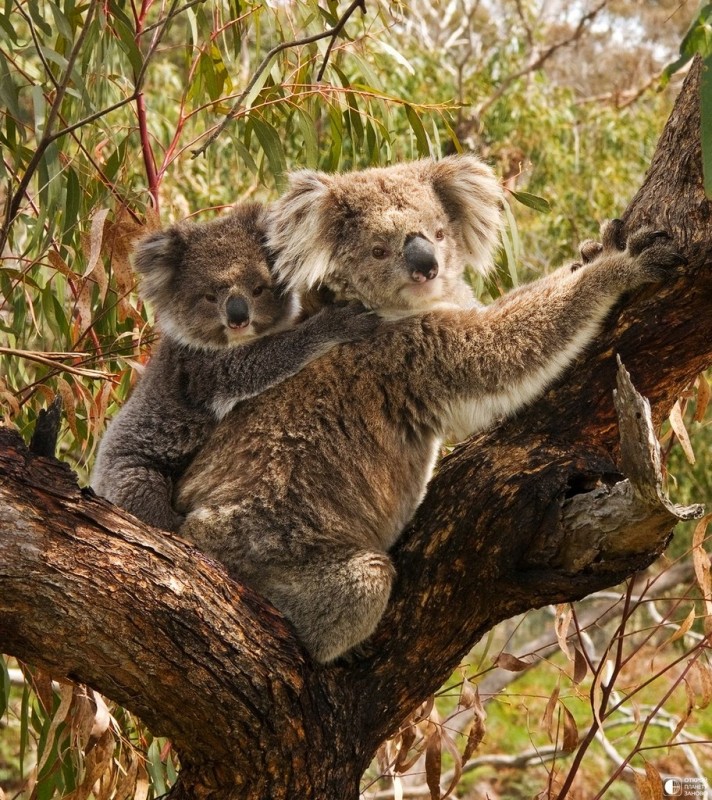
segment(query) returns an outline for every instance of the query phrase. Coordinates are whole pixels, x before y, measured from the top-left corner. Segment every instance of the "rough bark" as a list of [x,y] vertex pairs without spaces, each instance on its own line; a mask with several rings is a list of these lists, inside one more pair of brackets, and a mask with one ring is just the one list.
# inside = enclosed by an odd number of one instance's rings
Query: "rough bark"
[[685,84],[644,184],[624,215],[627,225],[652,224],[673,232],[691,262],[685,276],[669,286],[637,294],[623,302],[594,348],[540,401],[514,419],[465,443],[443,462],[414,521],[394,551],[398,577],[389,609],[364,659],[327,668],[311,664],[286,623],[261,597],[229,580],[221,568],[175,537],[144,527],[78,487],[70,472],[52,459],[31,455],[10,431],[0,430],[0,649],[58,675],[85,682],[140,715],[155,732],[172,738],[183,768],[174,797],[356,799],[359,778],[379,743],[425,698],[437,688],[476,641],[497,622],[529,608],[575,599],[617,582],[650,564],[663,550],[674,520],[655,504],[636,506],[632,525],[616,522],[614,535],[601,537],[591,546],[572,527],[578,503],[598,503],[610,513],[612,492],[630,494],[615,501],[630,510],[647,492],[630,492],[621,481],[622,466],[613,401],[617,352],[632,374],[634,386],[651,399],[654,422],[664,418],[681,390],[712,361],[712,289],[710,207],[702,192],[697,105],[699,74],[695,68]]

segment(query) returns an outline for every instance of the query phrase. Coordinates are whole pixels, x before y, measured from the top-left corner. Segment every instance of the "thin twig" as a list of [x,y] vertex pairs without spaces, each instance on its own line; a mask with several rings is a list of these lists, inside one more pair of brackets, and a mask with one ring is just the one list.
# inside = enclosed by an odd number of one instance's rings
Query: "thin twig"
[[322,80],[334,45],[341,31],[344,27],[350,16],[356,8],[360,7],[364,15],[366,12],[365,0],[360,0],[360,2],[354,2],[350,8],[341,18],[337,23],[332,30],[332,35],[321,66],[316,79],[317,84]]
[[475,117],[479,118],[489,107],[502,97],[512,83],[522,77],[538,69],[560,49],[578,40],[583,34],[586,28],[607,4],[609,0],[603,0],[589,12],[582,16],[572,34],[568,37],[547,47],[538,57],[520,69],[505,77],[501,82],[497,90],[475,108]]
[[265,56],[245,88],[240,94],[232,107],[221,123],[209,137],[203,145],[192,153],[192,159],[204,154],[209,146],[215,141],[227,126],[240,112],[243,101],[249,94],[276,55],[284,50],[309,44],[325,38],[337,36],[356,9],[360,7],[365,14],[365,0],[353,0],[335,26],[321,33],[299,39],[281,43],[272,48]]

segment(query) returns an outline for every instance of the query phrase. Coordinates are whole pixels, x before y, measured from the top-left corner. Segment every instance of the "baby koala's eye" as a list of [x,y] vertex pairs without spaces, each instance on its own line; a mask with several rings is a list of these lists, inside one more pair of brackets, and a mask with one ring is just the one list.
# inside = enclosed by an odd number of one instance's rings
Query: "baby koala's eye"
[[216,303],[217,301],[217,297],[215,294],[211,293],[206,293],[204,296],[205,300],[211,303]]
[[442,240],[445,238],[445,234],[444,229],[440,228],[436,230],[435,234],[435,238],[438,240]]
[[382,259],[386,257],[387,253],[386,248],[379,246],[375,246],[372,250],[372,254],[374,258],[378,259]]
[[259,285],[253,289],[252,294],[254,297],[258,297],[264,293],[266,287],[262,285]]

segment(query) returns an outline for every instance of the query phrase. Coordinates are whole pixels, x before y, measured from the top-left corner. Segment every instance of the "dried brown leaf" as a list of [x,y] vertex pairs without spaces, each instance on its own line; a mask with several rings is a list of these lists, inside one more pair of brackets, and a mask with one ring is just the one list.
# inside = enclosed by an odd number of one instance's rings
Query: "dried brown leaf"
[[429,717],[434,706],[434,695],[431,695],[416,711],[413,717],[413,722],[417,724]]
[[508,671],[517,672],[525,670],[531,666],[531,664],[520,659],[509,653],[503,652],[498,655],[494,661],[495,666]]
[[[110,209],[101,209],[93,215],[89,236],[82,237],[82,246],[87,261],[87,265],[84,271],[84,277],[93,279],[100,286],[100,297],[103,304],[108,288],[108,277],[101,258],[105,224]],[[88,324],[88,320],[83,320],[84,324]]]
[[74,688],[72,684],[62,683],[59,688],[60,696],[60,703],[51,720],[50,725],[44,743],[44,747],[37,766],[37,774],[39,774],[53,751],[53,746],[57,730],[67,717],[71,705]]
[[697,385],[696,406],[693,421],[698,423],[703,421],[705,417],[712,393],[708,382],[704,374],[700,373],[697,378],[696,385]]
[[137,782],[139,758],[130,744],[122,749],[120,757],[123,768],[118,770],[117,780],[115,792],[115,800],[128,800],[134,797]]
[[542,719],[542,725],[548,735],[551,742],[553,743],[555,739],[554,714],[559,698],[560,688],[558,681],[556,686],[552,692],[547,703]]
[[707,514],[698,522],[693,533],[692,548],[693,564],[698,585],[702,594],[705,611],[704,630],[707,635],[712,635],[712,578],[710,558],[703,545],[708,525],[712,519],[712,514]]
[[568,633],[573,614],[573,610],[570,604],[560,604],[556,606],[556,612],[554,624],[555,633],[561,650],[570,661],[574,661],[568,642]]
[[563,710],[563,735],[562,752],[567,753],[573,751],[579,742],[578,729],[574,718],[572,714],[564,704],[560,702],[560,705]]
[[57,391],[62,399],[64,412],[70,429],[76,438],[80,438],[77,426],[76,409],[76,398],[73,390],[70,384],[63,378],[58,376],[56,380]]
[[20,664],[23,674],[37,696],[44,711],[48,716],[51,712],[54,704],[54,693],[51,675],[42,669],[34,667],[30,669],[23,664]]
[[689,631],[693,624],[695,619],[695,608],[693,606],[687,616],[680,624],[678,628],[668,640],[665,644],[668,644],[678,640],[684,636]]
[[463,763],[467,762],[483,739],[486,731],[485,721],[486,719],[486,712],[479,696],[479,690],[475,687],[475,699],[472,706],[473,714],[473,719],[463,753],[462,758]]
[[77,275],[69,266],[59,253],[51,249],[47,254],[48,259],[52,267],[62,274],[71,279],[76,279]]
[[458,704],[460,708],[470,709],[476,700],[476,689],[468,680],[464,680],[462,686]]
[[441,740],[453,761],[453,777],[448,787],[442,796],[442,800],[444,800],[451,795],[456,788],[462,775],[463,760],[454,742],[445,729],[441,729]]
[[402,773],[407,771],[417,759],[420,755],[420,751],[416,751],[414,757],[409,758],[409,754],[416,739],[416,729],[414,725],[407,725],[400,730],[396,738],[398,749],[393,768],[396,773]]
[[689,719],[690,715],[689,713],[685,713],[679,720],[676,726],[668,740],[667,744],[669,745],[673,744],[675,740],[678,735],[682,730],[686,724]]
[[653,765],[646,761],[645,768],[647,777],[651,787],[652,795],[652,800],[663,800],[663,785],[661,776],[657,769]]
[[675,403],[669,415],[669,419],[671,427],[678,439],[682,448],[686,458],[690,464],[695,464],[695,457],[688,433],[683,420],[682,411],[678,399]]
[[92,320],[92,306],[91,297],[93,283],[88,279],[82,279],[75,302],[76,313],[83,328],[88,328]]
[[147,771],[143,762],[140,761],[137,766],[137,777],[133,796],[133,800],[147,800],[150,787]]
[[0,376],[0,402],[3,402],[11,411],[13,416],[19,416],[21,412],[21,409],[18,401],[13,392],[10,391],[5,381]]
[[441,729],[433,725],[433,729],[428,738],[425,753],[425,759],[426,781],[430,791],[431,796],[431,800],[440,800],[441,796],[440,785],[440,779],[442,767]]
[[574,647],[574,662],[573,681],[577,686],[584,679],[587,673],[588,667],[586,659],[582,652],[578,648]]
[[704,709],[708,707],[712,702],[712,667],[707,663],[698,658],[694,663],[692,668],[699,688],[699,697],[696,703],[697,708]]

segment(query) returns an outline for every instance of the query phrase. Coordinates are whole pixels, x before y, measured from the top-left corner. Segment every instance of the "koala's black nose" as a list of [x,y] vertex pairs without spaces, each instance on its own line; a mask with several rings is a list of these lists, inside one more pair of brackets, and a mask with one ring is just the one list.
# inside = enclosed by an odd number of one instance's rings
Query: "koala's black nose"
[[405,259],[413,280],[420,283],[434,279],[438,273],[438,264],[433,244],[425,238],[419,235],[411,235],[406,240],[404,251]]
[[232,328],[239,328],[246,327],[250,322],[249,308],[244,298],[231,296],[227,299],[226,308],[228,326]]

